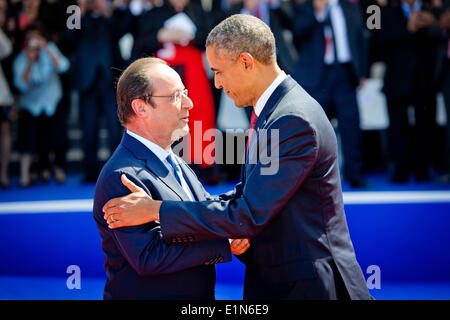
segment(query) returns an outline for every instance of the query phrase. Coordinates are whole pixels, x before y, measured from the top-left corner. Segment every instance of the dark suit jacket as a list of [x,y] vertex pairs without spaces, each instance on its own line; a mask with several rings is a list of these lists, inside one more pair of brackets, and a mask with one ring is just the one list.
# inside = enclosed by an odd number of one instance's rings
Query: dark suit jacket
[[[189,241],[230,238],[251,238],[251,247],[241,258],[246,264],[244,299],[275,299],[333,299],[335,286],[349,295],[353,299],[368,299],[369,295],[364,277],[356,259],[346,222],[337,157],[337,143],[333,129],[320,105],[305,92],[292,78],[288,77],[277,88],[269,99],[256,123],[254,134],[261,140],[261,129],[268,129],[268,150],[279,156],[270,163],[260,160],[245,164],[243,181],[229,194],[220,201],[186,202],[163,201],[160,211],[160,219],[163,236],[168,242],[177,242],[176,238],[182,235]],[[278,171],[272,175],[264,175],[261,169],[267,170],[271,165],[278,165]],[[252,138],[248,154],[254,154],[258,139]],[[268,152],[263,147],[259,152],[260,157]],[[278,131],[279,139],[274,138]]]
[[81,19],[81,29],[67,30],[64,35],[65,40],[73,43],[75,50],[72,63],[72,76],[73,86],[76,90],[85,91],[91,87],[99,70],[104,73],[106,79],[111,79],[112,86],[113,76],[112,67],[120,69],[124,66],[118,47],[118,41],[128,30],[131,24],[133,18],[128,10],[116,10],[110,18],[101,17],[94,17],[92,12],[88,11]]
[[[450,65],[449,64],[449,59],[447,51],[448,50],[449,32],[442,32],[438,46],[437,53],[434,76],[438,89],[444,89],[450,90],[449,88],[442,88],[442,82],[447,72],[450,72],[449,69]],[[443,5],[438,15],[439,16],[448,10],[450,10],[450,0],[446,0]]]
[[[310,88],[315,88],[319,85],[325,69],[324,58],[325,47],[324,26],[324,22],[318,22],[315,17],[312,2],[309,0],[303,3],[294,5],[294,43],[299,52],[299,59],[293,75],[296,80],[303,86]],[[347,37],[351,53],[355,84],[357,84],[360,78],[367,77],[368,71],[368,66],[367,43],[364,33],[365,28],[361,9],[359,4],[343,0],[339,1],[342,8],[346,23],[347,31]]]
[[[231,254],[228,240],[215,240],[203,241],[190,244],[182,244],[183,237],[176,244],[166,244],[162,239],[161,231],[158,221],[139,226],[109,229],[103,217],[102,207],[109,199],[129,194],[129,190],[121,183],[120,177],[123,172],[135,183],[141,187],[155,199],[166,200],[189,201],[185,192],[161,161],[142,143],[125,133],[119,146],[103,168],[97,182],[94,201],[94,218],[99,231],[105,256],[105,267],[107,279],[104,291],[104,299],[214,299],[215,273],[215,263],[231,261]],[[188,166],[183,161],[182,170],[185,178],[197,200],[205,200],[209,196]]]
[[381,28],[379,31],[379,43],[383,47],[386,66],[383,91],[390,98],[407,98],[420,93],[420,96],[429,99],[433,89],[433,80],[435,69],[436,54],[438,42],[441,35],[438,27],[434,27],[422,29],[413,34],[407,30],[407,19],[400,5],[390,5],[382,9],[381,14]]

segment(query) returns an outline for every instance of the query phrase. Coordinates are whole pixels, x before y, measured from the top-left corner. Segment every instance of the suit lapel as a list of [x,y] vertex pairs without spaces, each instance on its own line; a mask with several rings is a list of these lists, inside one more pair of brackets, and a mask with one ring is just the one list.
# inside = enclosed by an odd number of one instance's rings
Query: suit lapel
[[206,200],[204,193],[204,190],[200,183],[198,179],[185,162],[181,160],[180,162],[183,173],[183,175],[196,201],[201,201]]
[[266,104],[260,114],[255,125],[250,144],[248,150],[248,155],[246,156],[245,163],[242,174],[242,181],[244,186],[246,178],[254,166],[259,160],[257,156],[258,147],[257,149],[259,133],[260,129],[265,129],[268,119],[277,106],[280,101],[287,93],[290,90],[296,85],[296,82],[289,76],[277,87],[269,98]]
[[188,196],[176,179],[170,172],[167,168],[155,154],[149,149],[139,141],[129,135],[125,132],[123,136],[121,144],[131,152],[135,155],[135,157],[144,161],[147,169],[151,172],[162,182],[169,188],[179,196],[181,200],[186,201],[190,201]]
[[[157,158],[158,163],[151,160],[146,160],[146,167],[152,172],[167,186],[173,191],[184,201],[190,201],[189,197],[183,189],[176,179],[159,159]],[[155,173],[158,172],[162,173],[162,166],[164,170],[164,175]]]

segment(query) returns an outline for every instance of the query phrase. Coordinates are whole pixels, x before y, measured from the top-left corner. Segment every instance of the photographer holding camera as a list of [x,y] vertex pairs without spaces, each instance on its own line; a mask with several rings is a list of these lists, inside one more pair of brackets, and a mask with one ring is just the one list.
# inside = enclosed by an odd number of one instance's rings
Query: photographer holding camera
[[55,154],[54,172],[56,179],[61,182],[66,178],[62,166],[65,156],[64,148],[60,146],[63,133],[57,132],[56,127],[55,114],[62,96],[62,91],[59,74],[67,71],[69,67],[69,61],[59,50],[54,43],[47,41],[43,27],[40,23],[36,22],[28,25],[25,30],[25,39],[23,49],[14,60],[13,67],[14,84],[20,93],[18,106],[20,111],[19,116],[18,147],[20,154],[20,185],[25,186],[30,185],[34,179],[30,171],[34,154],[38,154],[38,167],[42,180],[46,181],[50,180],[50,161],[49,156],[52,150]]

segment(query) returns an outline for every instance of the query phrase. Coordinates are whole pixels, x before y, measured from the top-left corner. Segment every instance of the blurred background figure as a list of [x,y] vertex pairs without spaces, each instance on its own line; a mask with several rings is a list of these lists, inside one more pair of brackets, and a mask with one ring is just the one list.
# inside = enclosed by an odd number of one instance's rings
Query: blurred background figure
[[34,154],[38,154],[38,167],[42,180],[46,181],[50,180],[50,152],[53,151],[55,155],[54,171],[56,179],[61,182],[65,180],[63,165],[65,154],[59,143],[62,133],[55,130],[56,124],[54,116],[62,96],[62,89],[58,74],[66,72],[70,66],[67,58],[63,56],[54,43],[48,42],[42,25],[36,21],[27,25],[25,29],[25,39],[21,53],[15,58],[13,66],[14,83],[20,94],[18,103],[20,108],[18,145],[21,156],[20,185],[27,186],[34,181],[30,172]]
[[344,179],[348,181],[352,187],[368,187],[362,172],[362,143],[359,114],[356,93],[357,87],[363,85],[368,72],[366,40],[364,32],[365,26],[361,9],[358,3],[351,2],[344,0],[296,0],[294,19],[294,42],[299,52],[299,58],[298,63],[293,73],[294,77],[321,105],[329,117],[337,119],[344,159],[343,173]]
[[447,166],[447,172],[440,178],[441,182],[450,183],[450,0],[446,0],[441,8],[440,13],[439,25],[442,31],[440,44],[438,50],[438,56],[436,64],[436,76],[438,89],[442,92],[446,109],[447,120],[446,129],[446,144]]
[[[382,27],[379,31],[379,43],[383,46],[386,66],[383,91],[386,95],[390,124],[388,131],[389,149],[392,165],[390,172],[390,181],[396,183],[408,182],[410,173],[414,173],[416,181],[430,181],[430,171],[431,156],[433,152],[433,134],[436,123],[436,89],[433,81],[438,41],[441,35],[430,3],[418,0],[403,0],[399,2],[392,2],[381,10],[381,23]],[[413,117],[407,110],[411,104],[414,109]],[[410,125],[415,122],[414,128]]]
[[[11,120],[14,100],[7,80],[3,72],[2,66],[0,64],[0,128],[1,132],[0,145],[0,183],[2,187],[9,187],[9,182],[8,171],[10,158],[11,144]],[[6,30],[8,5],[6,0],[0,0],[0,60],[3,60],[12,54],[12,44],[10,40],[3,30]]]
[[[125,33],[127,25],[126,21],[121,21],[112,7],[110,2],[105,0],[79,0],[78,4],[81,10],[81,29],[68,30],[65,36],[75,47],[73,59],[72,88],[79,93],[80,122],[83,135],[83,164],[84,182],[96,182],[101,165],[97,155],[98,144],[99,119],[104,119],[107,129],[110,153],[118,145],[121,133],[121,127],[116,115],[117,109],[113,81],[113,67],[118,56],[118,40]],[[119,69],[123,66],[121,61],[114,66]]]
[[25,29],[28,24],[33,22],[39,20],[39,16],[41,3],[41,0],[23,0],[22,3],[22,9],[19,11],[18,16],[18,28],[21,30],[25,30]]
[[[181,76],[194,103],[190,116],[191,141],[181,141],[187,144],[183,155],[203,182],[212,185],[240,179],[240,148],[248,128],[251,108],[237,109],[223,91],[215,88],[213,75],[204,56],[205,38],[213,26],[232,14],[243,13],[257,16],[269,25],[276,39],[278,64],[298,81],[322,106],[331,120],[336,119],[343,166],[343,178],[353,187],[367,187],[362,168],[368,172],[388,169],[391,182],[407,182],[412,172],[418,182],[430,180],[430,167],[443,174],[438,178],[440,182],[450,182],[450,120],[444,128],[441,114],[436,111],[436,94],[441,91],[449,119],[449,0],[196,0],[0,0],[0,50],[2,73],[0,102],[1,118],[1,161],[0,184],[9,185],[9,177],[22,170],[22,185],[28,185],[33,179],[26,174],[27,162],[32,172],[36,171],[32,161],[22,154],[32,144],[24,142],[23,124],[27,117],[12,121],[25,113],[22,103],[24,94],[13,81],[13,60],[23,53],[27,28],[38,23],[47,31],[45,36],[70,62],[69,71],[58,74],[62,94],[52,118],[51,135],[50,152],[36,145],[35,151],[49,152],[55,157],[55,170],[39,161],[40,175],[46,181],[53,172],[58,181],[64,181],[66,173],[81,170],[83,182],[95,182],[100,168],[119,141],[122,129],[116,118],[115,83],[124,68],[138,57],[157,56],[168,62]],[[375,107],[371,115],[383,115],[383,126],[367,127],[367,105],[361,99],[361,93],[375,93],[383,100],[370,99]],[[370,16],[365,9],[374,3],[381,8],[381,29],[367,29],[364,19]],[[67,26],[67,7],[77,4],[81,10],[81,29],[69,30]],[[222,136],[223,145],[204,135],[208,129],[218,129]],[[215,151],[227,165],[216,164],[213,158],[204,159],[215,148],[223,148]],[[233,151],[233,165],[227,154]],[[374,86],[375,73],[379,82]],[[20,107],[21,113],[13,112]],[[444,137],[447,143],[444,151]]]
[[41,16],[41,0],[23,0],[21,1],[15,1],[11,8],[11,13],[13,17],[15,26],[12,36],[13,38],[13,56],[16,56],[22,49],[22,45],[24,42],[25,34],[25,30],[28,24],[32,23],[36,21],[40,21],[40,23],[45,23]]
[[291,74],[295,65],[296,53],[291,38],[285,36],[285,30],[293,30],[292,17],[292,6],[290,2],[277,0],[244,0],[239,2],[235,2],[230,5],[229,11],[229,15],[240,13],[253,15],[264,21],[271,29],[275,37],[277,48],[277,57],[279,65],[286,73]]

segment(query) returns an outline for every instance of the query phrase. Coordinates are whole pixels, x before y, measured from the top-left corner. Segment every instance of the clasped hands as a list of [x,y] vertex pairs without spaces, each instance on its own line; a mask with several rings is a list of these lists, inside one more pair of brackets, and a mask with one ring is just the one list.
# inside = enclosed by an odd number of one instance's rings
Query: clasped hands
[[[103,207],[104,217],[110,229],[115,229],[121,227],[140,225],[154,221],[159,221],[159,212],[162,202],[162,201],[153,199],[141,188],[128,179],[126,175],[122,173],[121,178],[122,183],[132,192],[125,196],[109,200]],[[243,253],[249,248],[250,244],[249,239],[230,239],[230,247],[233,254],[239,255]]]

